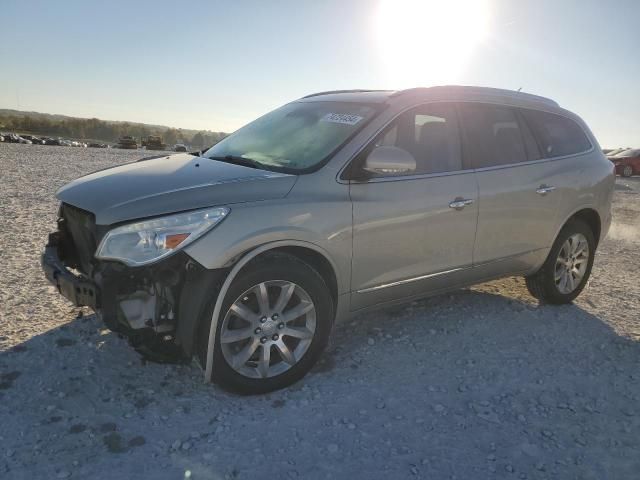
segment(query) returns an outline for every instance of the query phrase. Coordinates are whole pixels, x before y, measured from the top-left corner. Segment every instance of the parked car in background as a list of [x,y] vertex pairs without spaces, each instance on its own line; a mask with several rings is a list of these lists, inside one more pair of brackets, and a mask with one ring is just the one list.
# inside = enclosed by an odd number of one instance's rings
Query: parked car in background
[[33,144],[37,144],[41,145],[42,144],[42,140],[40,138],[33,135],[29,135],[21,134],[20,136],[24,139],[29,141]]
[[136,139],[132,136],[122,136],[119,140],[118,144],[118,148],[125,149],[137,149],[138,147]]
[[174,149],[172,149],[176,152],[187,152],[187,147],[183,144],[175,144]]
[[167,146],[163,141],[162,137],[157,135],[150,135],[147,137],[143,137],[141,140],[141,146],[148,150],[165,150]]
[[631,177],[629,176],[640,174],[640,149],[629,149],[608,158],[613,162],[617,173],[625,177]]
[[197,357],[207,378],[242,393],[266,392],[290,385],[308,373],[326,346],[334,321],[377,308],[506,276],[522,275],[531,294],[544,303],[568,304],[578,296],[588,281],[597,247],[609,230],[615,177],[611,165],[583,120],[549,99],[519,92],[475,87],[436,87],[393,91],[337,91],[309,95],[277,109],[222,140],[199,157],[189,154],[166,156],[98,171],[69,183],[58,191],[60,217],[41,258],[45,276],[72,303],[92,307],[110,328],[130,338],[134,346],[149,355],[177,355],[182,361]]
[[45,145],[58,146],[62,146],[61,139],[57,138],[48,138],[46,139],[45,140]]
[[12,143],[31,144],[31,141],[21,137],[20,135],[13,133],[9,133],[9,134],[5,136],[5,142]]

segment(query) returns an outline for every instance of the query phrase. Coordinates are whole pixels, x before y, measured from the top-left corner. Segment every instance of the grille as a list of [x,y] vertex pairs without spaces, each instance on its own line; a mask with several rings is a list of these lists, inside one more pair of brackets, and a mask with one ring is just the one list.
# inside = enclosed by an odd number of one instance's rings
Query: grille
[[95,218],[93,214],[89,212],[67,204],[62,204],[61,209],[62,226],[64,230],[64,235],[65,239],[64,246],[65,258],[73,267],[77,268],[86,275],[90,275],[92,260],[97,247],[96,238]]

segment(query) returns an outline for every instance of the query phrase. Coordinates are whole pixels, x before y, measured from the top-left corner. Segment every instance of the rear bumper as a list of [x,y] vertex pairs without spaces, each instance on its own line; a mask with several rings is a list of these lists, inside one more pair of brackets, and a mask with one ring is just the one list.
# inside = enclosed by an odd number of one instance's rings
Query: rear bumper
[[59,257],[57,247],[50,238],[49,244],[46,246],[41,258],[41,263],[45,276],[50,283],[56,287],[60,294],[69,300],[76,306],[87,306],[95,310],[100,307],[100,293],[97,285],[90,280],[79,275],[73,273],[67,269]]

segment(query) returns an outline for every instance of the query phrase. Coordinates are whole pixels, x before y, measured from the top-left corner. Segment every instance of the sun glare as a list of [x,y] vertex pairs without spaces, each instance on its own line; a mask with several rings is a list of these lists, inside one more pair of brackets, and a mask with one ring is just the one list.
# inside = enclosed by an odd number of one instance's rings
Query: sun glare
[[414,86],[424,86],[456,82],[461,71],[467,63],[474,49],[486,35],[488,30],[489,8],[487,0],[381,0],[377,13],[376,24],[377,36],[385,74],[384,82],[391,88],[404,88]]

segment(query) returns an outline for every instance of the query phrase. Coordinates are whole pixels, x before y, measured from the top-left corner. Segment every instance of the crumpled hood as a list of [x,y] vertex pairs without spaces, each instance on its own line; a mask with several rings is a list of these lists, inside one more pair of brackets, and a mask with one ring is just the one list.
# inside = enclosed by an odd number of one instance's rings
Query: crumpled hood
[[129,220],[212,206],[281,198],[287,195],[295,183],[297,176],[250,168],[186,154],[179,154],[119,166],[99,171],[79,178],[62,187],[55,195],[63,202],[93,213],[98,225],[109,225]]

